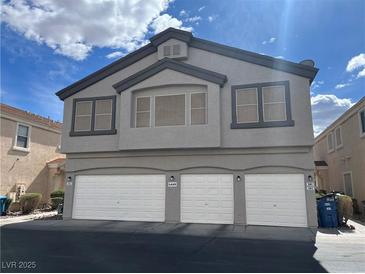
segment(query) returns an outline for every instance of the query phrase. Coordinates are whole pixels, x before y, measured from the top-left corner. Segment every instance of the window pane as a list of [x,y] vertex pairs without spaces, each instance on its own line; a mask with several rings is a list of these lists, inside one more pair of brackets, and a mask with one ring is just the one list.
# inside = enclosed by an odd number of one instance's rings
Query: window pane
[[255,88],[250,88],[246,89],[241,89],[237,90],[236,95],[236,104],[238,105],[253,104],[257,104],[257,89]]
[[112,100],[110,99],[106,99],[108,100],[97,100],[96,102],[95,109],[95,113],[98,114],[111,114],[112,112]]
[[328,149],[331,150],[333,149],[333,135],[332,133],[327,136]]
[[136,114],[136,126],[137,128],[146,127],[150,127],[150,113],[148,112],[141,112]]
[[185,125],[185,95],[172,95],[170,96],[157,96],[155,99],[155,126],[162,126]]
[[95,118],[95,124],[94,129],[97,130],[110,130],[111,128],[112,115],[110,114],[106,115],[96,115]]
[[337,128],[336,131],[336,146],[340,146],[342,143],[341,133],[341,129],[339,128]]
[[206,109],[192,109],[191,112],[191,123],[192,125],[205,124],[207,123],[206,118]]
[[141,98],[137,98],[137,111],[149,111],[150,109],[150,97],[139,97]]
[[173,45],[173,55],[180,55],[180,45],[176,44],[178,45]]
[[28,135],[28,129],[30,129],[26,126],[20,125],[18,127],[18,134],[16,135],[21,136],[27,137]]
[[361,122],[362,130],[363,134],[365,131],[365,111],[362,111],[360,114],[361,118]]
[[27,148],[28,138],[26,137],[21,136],[17,136],[17,142],[16,146],[18,147]]
[[345,174],[344,176],[345,190],[345,194],[351,196],[352,198],[353,192],[352,188],[351,175],[349,174]]
[[286,120],[286,114],[285,103],[274,103],[272,104],[264,104],[264,121],[282,121]]
[[170,51],[171,47],[169,46],[164,46],[163,49],[163,55],[166,56],[170,56],[171,55]]
[[76,116],[81,115],[91,115],[92,111],[92,102],[90,101],[81,101],[76,103],[76,113],[75,111]]
[[191,108],[205,108],[206,106],[206,93],[193,93],[195,94],[191,94]]
[[273,86],[269,87],[263,87],[262,92],[263,90],[263,99],[264,103],[277,102],[285,102],[285,87],[283,86]]
[[257,110],[257,105],[248,105],[244,106],[237,106],[237,122],[239,123],[256,122],[258,121]]
[[91,116],[78,116],[80,117],[75,117],[75,121],[74,128],[75,131],[90,131],[91,129]]

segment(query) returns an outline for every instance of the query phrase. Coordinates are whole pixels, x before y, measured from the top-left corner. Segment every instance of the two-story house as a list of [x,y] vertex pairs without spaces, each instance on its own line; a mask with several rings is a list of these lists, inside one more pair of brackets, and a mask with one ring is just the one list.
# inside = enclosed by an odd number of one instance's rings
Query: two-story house
[[314,155],[316,162],[315,174],[317,187],[327,191],[340,191],[356,199],[360,210],[364,210],[360,201],[365,201],[365,110],[365,96],[361,99],[329,126],[319,135],[315,138]]
[[64,218],[196,223],[239,224],[307,227],[317,226],[317,218],[312,180],[314,167],[312,149],[314,143],[310,99],[310,85],[317,72],[313,62],[309,60],[295,63],[230,47],[194,37],[188,32],[170,28],[150,38],[150,43],[81,80],[58,92],[57,96],[64,101],[64,125],[62,135],[62,151],[67,154],[66,171],[67,175],[64,211]]
[[4,104],[0,104],[0,133],[1,155],[1,167],[0,171],[1,185],[1,195],[6,195],[13,199],[13,201],[18,200],[20,196],[26,192],[37,192],[42,194],[42,204],[48,204],[51,192],[64,187],[65,176],[64,172],[65,156],[60,153],[61,131],[62,124],[29,112]]

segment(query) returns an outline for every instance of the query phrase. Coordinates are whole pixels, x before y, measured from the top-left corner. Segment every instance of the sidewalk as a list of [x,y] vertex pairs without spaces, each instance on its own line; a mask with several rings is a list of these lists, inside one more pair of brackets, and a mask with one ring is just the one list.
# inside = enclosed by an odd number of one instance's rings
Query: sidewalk
[[39,219],[48,218],[57,215],[57,210],[54,211],[44,212],[28,214],[29,215],[23,215],[14,217],[4,216],[0,217],[0,227],[5,225],[12,224],[20,223],[25,222],[31,221]]

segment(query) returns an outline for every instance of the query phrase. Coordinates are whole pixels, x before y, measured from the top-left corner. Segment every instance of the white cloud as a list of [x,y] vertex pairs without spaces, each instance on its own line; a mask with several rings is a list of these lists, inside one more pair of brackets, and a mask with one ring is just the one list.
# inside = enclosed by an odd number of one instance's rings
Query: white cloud
[[344,98],[342,99],[332,94],[320,94],[311,97],[312,110],[313,116],[313,127],[315,136],[316,136],[332,123],[342,114],[352,106],[353,102],[348,98]]
[[188,12],[187,11],[183,9],[184,10],[181,10],[179,14],[181,18],[182,17],[187,17],[188,16]]
[[323,85],[324,83],[324,81],[320,80],[319,79],[318,84]]
[[337,84],[335,87],[335,89],[341,89],[347,87],[351,85],[350,83],[340,83],[342,84]]
[[364,77],[365,77],[365,53],[362,53],[358,55],[351,58],[348,63],[346,69],[347,72],[352,72],[356,70],[360,70],[357,75],[357,78]]
[[263,45],[270,44],[274,43],[277,39],[278,38],[272,37],[268,40],[264,40],[262,43]]
[[208,16],[208,20],[210,23],[214,21],[216,18],[216,16],[215,16],[211,15],[213,16]]
[[184,20],[186,22],[193,23],[197,23],[203,19],[199,16],[192,16],[194,17],[190,17]]
[[183,30],[192,31],[192,28],[190,27],[185,27],[181,26],[183,25],[182,21],[179,20],[167,14],[162,14],[164,15],[159,16],[155,19],[153,21],[150,26],[153,30],[155,34],[160,32],[170,27],[182,29]]
[[198,10],[198,12],[201,12],[204,8],[205,10],[205,6],[201,6]]
[[120,51],[116,51],[111,53],[105,56],[107,57],[105,58],[112,59],[124,56],[124,53]]
[[2,3],[1,20],[17,32],[23,34],[26,38],[48,46],[58,53],[79,60],[84,60],[94,47],[104,47],[131,51],[141,46],[145,41],[145,36],[151,23],[155,21],[155,32],[161,29],[161,22],[168,17],[169,26],[184,28],[179,20],[168,15],[161,15],[168,7],[170,0],[154,0],[144,1],[124,0],[94,1],[82,0],[78,1],[22,0],[11,0]]
[[275,56],[275,58],[282,59],[284,59],[284,56],[278,55],[280,56]]

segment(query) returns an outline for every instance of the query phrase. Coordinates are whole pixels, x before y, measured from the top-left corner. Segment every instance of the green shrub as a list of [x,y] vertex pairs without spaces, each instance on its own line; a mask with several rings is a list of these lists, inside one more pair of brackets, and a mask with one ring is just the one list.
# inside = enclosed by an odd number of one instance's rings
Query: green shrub
[[20,201],[21,209],[23,214],[28,214],[35,210],[38,206],[42,197],[42,194],[40,193],[26,193],[20,197]]
[[17,212],[21,211],[21,207],[20,202],[14,202],[10,204],[9,209],[10,212]]
[[64,198],[64,190],[61,189],[53,191],[50,195],[51,198],[54,198],[59,197]]
[[59,204],[62,204],[63,202],[63,198],[61,197],[53,197],[55,198],[51,198],[51,206],[53,210],[58,208]]

